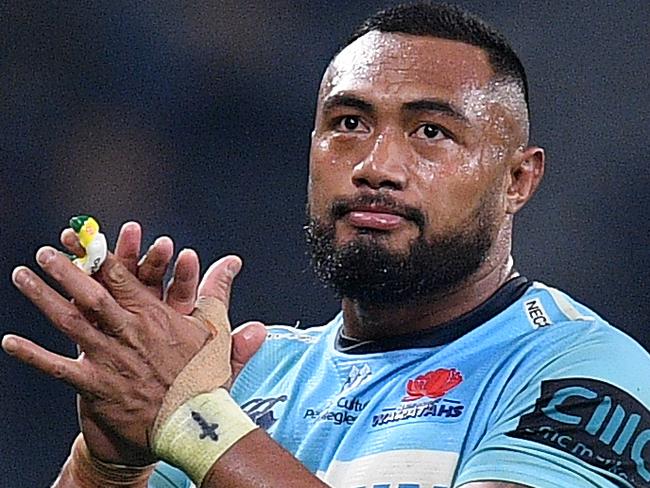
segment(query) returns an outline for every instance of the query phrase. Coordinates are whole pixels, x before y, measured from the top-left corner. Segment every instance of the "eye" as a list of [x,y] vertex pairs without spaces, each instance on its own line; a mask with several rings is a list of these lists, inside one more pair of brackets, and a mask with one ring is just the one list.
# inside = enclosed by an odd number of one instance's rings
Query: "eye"
[[413,134],[417,137],[422,139],[433,140],[437,140],[448,137],[446,133],[438,126],[434,124],[424,124],[419,126]]
[[335,122],[335,128],[343,132],[357,132],[365,129],[360,117],[352,115],[349,115],[338,118]]

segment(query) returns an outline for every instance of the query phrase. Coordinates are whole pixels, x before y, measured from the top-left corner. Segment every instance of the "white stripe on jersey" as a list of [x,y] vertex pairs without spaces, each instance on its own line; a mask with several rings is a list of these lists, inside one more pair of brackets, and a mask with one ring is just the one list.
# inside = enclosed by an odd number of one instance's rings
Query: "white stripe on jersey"
[[542,289],[548,292],[551,296],[559,310],[570,320],[591,321],[595,321],[594,317],[581,314],[560,291],[554,288],[550,287],[538,282],[534,282],[534,287],[538,289]]
[[317,476],[326,483],[335,488],[371,488],[376,485],[396,487],[402,484],[414,485],[429,488],[433,486],[450,487],[458,459],[458,454],[454,452],[430,450],[394,450],[370,455],[358,458],[351,461],[333,461],[329,466],[326,472],[318,471]]

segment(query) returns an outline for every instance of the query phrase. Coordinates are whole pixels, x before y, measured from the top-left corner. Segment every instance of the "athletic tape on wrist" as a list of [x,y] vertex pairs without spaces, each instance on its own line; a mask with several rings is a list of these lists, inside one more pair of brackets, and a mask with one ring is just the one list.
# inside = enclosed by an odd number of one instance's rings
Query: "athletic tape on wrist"
[[70,482],[77,488],[95,488],[99,487],[106,488],[145,488],[149,478],[154,469],[155,465],[141,466],[132,466],[109,463],[100,460],[94,457],[87,448],[84,437],[80,434],[75,440],[72,447],[70,456],[67,461],[60,477],[54,486],[70,486]]
[[216,298],[210,297],[200,297],[197,302],[197,306],[192,316],[200,320],[203,325],[213,334],[213,338],[203,347],[181,371],[175,379],[164,397],[149,437],[149,445],[153,447],[153,440],[161,426],[166,422],[167,418],[188,400],[202,393],[211,392],[224,385],[230,379],[231,373],[230,359],[231,341],[230,323],[228,319],[226,306]]
[[187,401],[172,413],[156,434],[153,441],[153,452],[159,458],[183,470],[194,482],[197,486],[201,486],[204,477],[216,461],[231,447],[244,436],[258,427],[239,407],[225,389],[220,388],[212,392],[201,394]]

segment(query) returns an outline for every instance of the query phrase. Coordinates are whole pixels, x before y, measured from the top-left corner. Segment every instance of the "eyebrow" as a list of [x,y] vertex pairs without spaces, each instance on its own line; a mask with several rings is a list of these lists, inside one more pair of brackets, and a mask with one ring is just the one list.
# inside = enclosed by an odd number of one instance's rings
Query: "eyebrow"
[[[408,112],[433,112],[448,116],[467,124],[469,120],[463,112],[452,104],[444,100],[436,98],[427,98],[424,99],[407,102],[402,105],[402,110]],[[375,108],[373,104],[357,96],[341,93],[327,98],[323,104],[323,111],[327,112],[339,107],[347,107],[354,108],[366,113],[373,114],[376,112]]]
[[465,123],[469,123],[467,116],[458,108],[452,104],[444,100],[433,98],[431,99],[423,99],[405,103],[402,107],[404,111],[415,112],[420,112],[425,111],[439,113],[443,115],[449,116]]
[[361,98],[355,96],[344,94],[336,94],[326,99],[323,104],[323,111],[326,112],[330,111],[338,107],[346,107],[355,108],[363,112],[371,114],[375,112],[374,106],[369,102]]

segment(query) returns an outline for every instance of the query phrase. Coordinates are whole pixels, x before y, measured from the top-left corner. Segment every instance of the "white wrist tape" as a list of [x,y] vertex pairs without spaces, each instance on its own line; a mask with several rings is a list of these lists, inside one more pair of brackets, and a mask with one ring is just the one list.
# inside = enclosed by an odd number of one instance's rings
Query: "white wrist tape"
[[200,394],[212,392],[227,383],[231,376],[230,358],[231,354],[231,339],[230,326],[225,305],[214,297],[199,297],[196,308],[192,316],[199,319],[205,327],[209,329],[213,337],[192,359],[181,371],[174,380],[164,398],[150,434],[149,443],[153,447],[153,439],[163,424],[167,421],[168,417],[184,403]]
[[159,458],[183,470],[194,482],[197,486],[201,486],[203,479],[211,467],[227,450],[248,433],[257,428],[256,424],[242,411],[225,389],[219,388],[213,392],[200,394],[188,400],[170,415],[155,434],[153,441],[153,452]]

